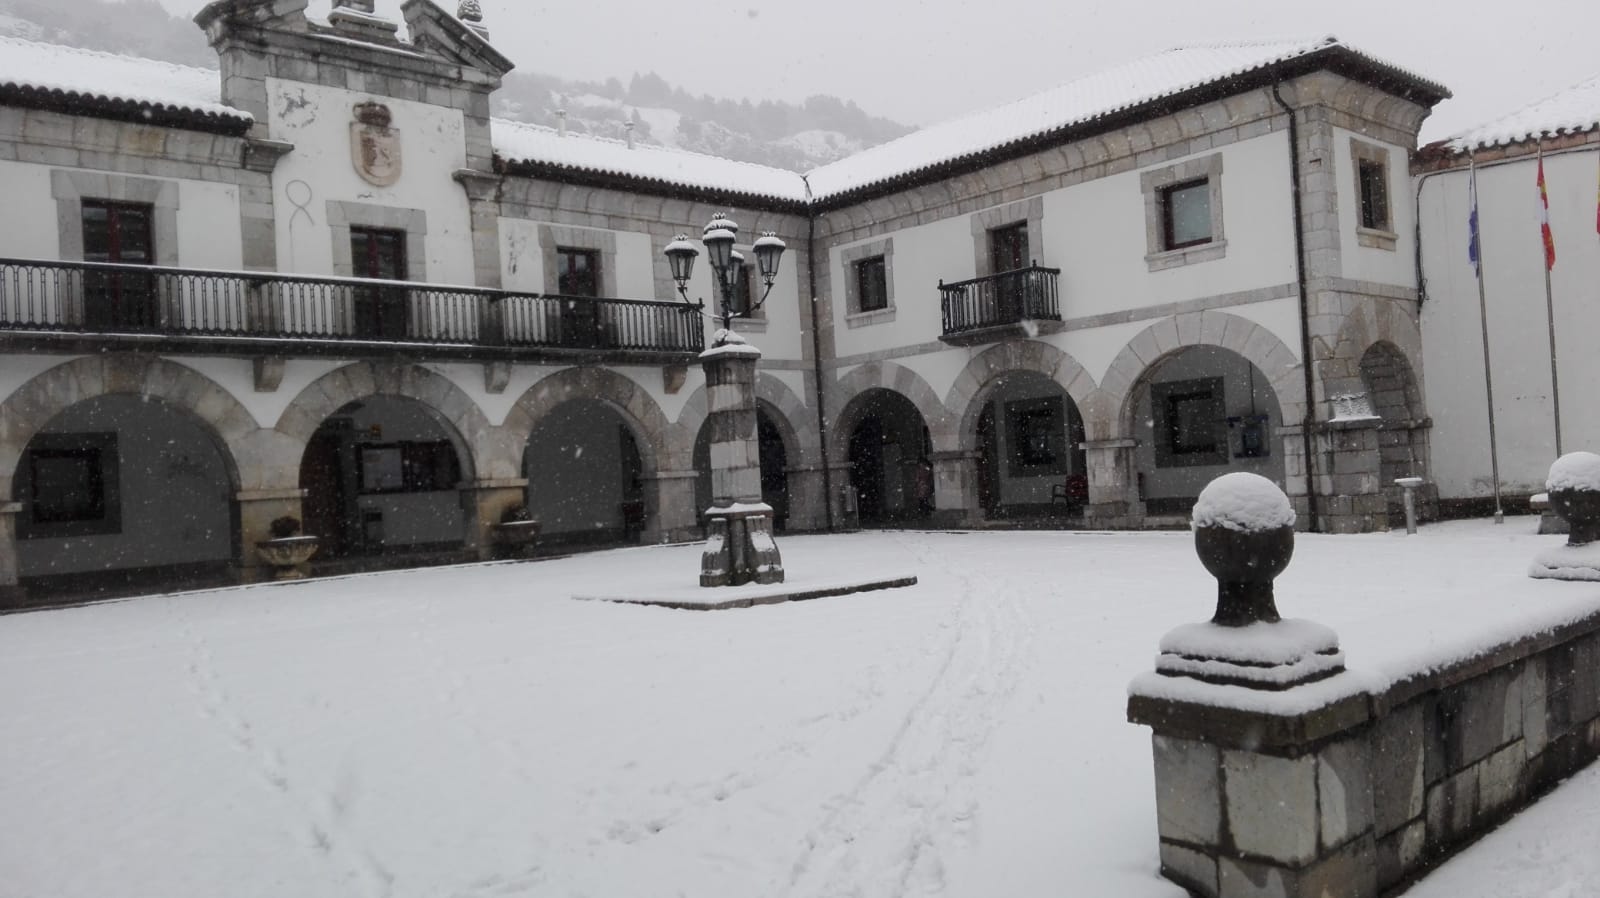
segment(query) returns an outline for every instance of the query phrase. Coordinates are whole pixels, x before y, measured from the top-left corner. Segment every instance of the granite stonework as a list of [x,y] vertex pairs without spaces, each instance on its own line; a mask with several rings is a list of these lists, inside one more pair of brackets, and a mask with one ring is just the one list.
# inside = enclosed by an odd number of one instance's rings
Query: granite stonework
[[1206,898],[1368,898],[1391,892],[1418,877],[1600,755],[1600,613],[1555,630],[1522,638],[1437,670],[1397,682],[1379,694],[1352,688],[1335,702],[1298,713],[1246,711],[1133,691],[1128,707],[1129,720],[1152,727],[1162,873]]

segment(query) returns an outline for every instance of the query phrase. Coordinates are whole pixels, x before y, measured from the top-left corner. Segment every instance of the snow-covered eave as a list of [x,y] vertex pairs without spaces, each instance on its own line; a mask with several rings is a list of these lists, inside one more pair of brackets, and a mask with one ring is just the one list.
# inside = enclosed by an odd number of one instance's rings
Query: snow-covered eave
[[0,105],[60,112],[141,124],[163,126],[239,137],[247,133],[254,122],[254,116],[242,111],[223,112],[179,104],[171,104],[114,97],[105,94],[61,89],[8,81],[0,84]]
[[[642,193],[670,198],[731,204],[739,207],[787,214],[806,215],[813,207],[803,198],[750,192],[618,171],[525,159],[508,159],[498,152],[495,156],[496,173],[555,181],[563,183]],[[800,175],[795,174],[796,184],[803,184]]]
[[1555,125],[1521,134],[1469,139],[1458,136],[1434,141],[1416,150],[1413,174],[1429,171],[1466,168],[1470,157],[1475,157],[1479,163],[1536,155],[1542,149],[1545,154],[1570,150],[1575,147],[1600,145],[1600,120],[1586,125]]
[[1085,117],[940,160],[838,192],[819,195],[814,199],[816,211],[827,211],[1015,159],[1039,151],[1116,130],[1135,123],[1325,69],[1430,107],[1453,96],[1443,85],[1361,53],[1341,44],[1330,44],[1297,56],[1269,63],[1224,77],[1178,88],[1122,106],[1098,111]]

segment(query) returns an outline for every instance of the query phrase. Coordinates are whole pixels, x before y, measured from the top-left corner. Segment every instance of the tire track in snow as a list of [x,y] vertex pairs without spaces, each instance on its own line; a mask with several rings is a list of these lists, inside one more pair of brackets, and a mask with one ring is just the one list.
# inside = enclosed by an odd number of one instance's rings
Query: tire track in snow
[[394,877],[370,849],[354,844],[354,840],[344,831],[342,821],[355,792],[354,781],[345,782],[334,792],[306,795],[288,775],[281,752],[260,738],[254,725],[238,708],[215,669],[213,650],[208,639],[193,628],[185,599],[173,599],[170,606],[176,618],[180,634],[190,649],[191,659],[187,669],[190,688],[200,701],[202,715],[215,723],[230,743],[251,762],[266,787],[290,807],[304,828],[299,831],[302,844],[316,857],[338,868],[345,879],[353,877],[361,883],[361,893],[369,898],[390,898],[394,888]]
[[906,534],[899,541],[914,554],[923,570],[934,569],[956,581],[958,599],[939,632],[947,638],[929,647],[941,657],[926,689],[912,703],[884,750],[849,790],[828,800],[826,813],[808,835],[792,867],[786,895],[795,896],[899,896],[941,894],[944,886],[944,857],[976,836],[978,809],[974,781],[989,740],[1025,668],[1029,628],[1009,584],[950,566],[922,535]]

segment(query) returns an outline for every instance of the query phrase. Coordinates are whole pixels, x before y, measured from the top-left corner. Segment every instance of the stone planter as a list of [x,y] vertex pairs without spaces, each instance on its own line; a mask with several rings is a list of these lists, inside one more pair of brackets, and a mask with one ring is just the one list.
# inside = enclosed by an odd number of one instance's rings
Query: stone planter
[[315,536],[295,536],[264,540],[256,543],[257,550],[263,560],[275,568],[275,580],[292,580],[305,578],[307,575],[302,568],[316,552],[319,547],[319,538]]
[[492,526],[492,537],[496,558],[513,558],[524,557],[536,543],[542,528],[540,521],[527,520],[501,522]]

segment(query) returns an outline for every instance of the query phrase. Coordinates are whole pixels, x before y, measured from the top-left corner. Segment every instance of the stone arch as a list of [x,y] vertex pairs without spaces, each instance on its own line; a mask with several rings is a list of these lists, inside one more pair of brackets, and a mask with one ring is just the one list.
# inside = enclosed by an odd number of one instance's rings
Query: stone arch
[[[790,465],[810,464],[815,462],[818,448],[815,414],[784,381],[767,373],[758,372],[756,384],[756,399],[768,407],[769,416],[782,436],[785,450]],[[692,447],[708,414],[708,401],[703,384],[687,400],[673,428],[675,442]]]
[[234,491],[248,487],[253,476],[249,462],[255,453],[252,439],[260,430],[254,417],[231,393],[204,375],[188,367],[161,358],[123,354],[112,354],[74,359],[38,374],[0,403],[0,498],[7,499],[12,495],[14,473],[29,442],[60,413],[83,401],[106,395],[132,395],[158,400],[194,418],[217,444]]
[[952,413],[960,415],[957,434],[961,449],[969,451],[976,449],[977,421],[983,407],[1005,374],[1019,372],[1031,372],[1042,375],[1061,386],[1083,414],[1096,389],[1094,379],[1072,356],[1049,344],[1036,341],[1001,343],[975,356],[956,379],[945,399],[945,405]]
[[935,451],[955,450],[958,443],[953,417],[938,396],[921,376],[909,368],[890,362],[871,362],[855,368],[833,385],[830,406],[839,410],[834,414],[828,454],[837,461],[848,458],[850,433],[861,413],[860,397],[875,389],[885,389],[902,395],[912,403],[923,417]]
[[590,367],[573,367],[561,370],[537,382],[518,398],[501,429],[514,448],[516,473],[504,475],[520,477],[521,454],[539,421],[560,405],[570,400],[587,399],[600,401],[617,411],[632,432],[646,471],[688,467],[689,447],[679,447],[667,418],[645,388],[626,376],[606,368]]
[[[1388,344],[1406,364],[1419,398],[1424,396],[1421,363],[1423,356],[1420,328],[1409,311],[1398,302],[1366,299],[1356,302],[1354,307],[1345,317],[1331,348],[1319,337],[1313,344],[1315,357],[1322,360],[1317,365],[1322,398],[1369,391],[1360,369],[1361,362],[1376,344]],[[1416,418],[1423,417],[1422,406],[1418,405]]]
[[467,480],[515,478],[521,457],[510,451],[500,430],[491,426],[481,409],[460,387],[442,375],[415,364],[403,363],[359,362],[341,367],[320,377],[295,396],[276,423],[275,430],[291,439],[295,453],[289,464],[298,484],[298,470],[305,447],[322,423],[352,402],[377,395],[394,396],[415,400],[434,413],[461,442],[463,475]]
[[[1165,318],[1149,326],[1130,340],[1113,360],[1101,382],[1100,395],[1093,398],[1094,415],[1109,415],[1105,422],[1114,428],[1103,437],[1124,437],[1132,434],[1136,389],[1142,378],[1159,362],[1180,349],[1197,346],[1214,346],[1232,351],[1250,362],[1265,376],[1278,402],[1279,420],[1289,424],[1302,421],[1305,404],[1294,397],[1303,396],[1299,359],[1295,352],[1271,331],[1242,317],[1213,309]],[[1086,421],[1091,418],[1091,409],[1085,408]],[[1100,438],[1091,430],[1090,439]]]

